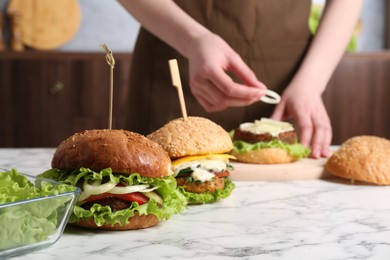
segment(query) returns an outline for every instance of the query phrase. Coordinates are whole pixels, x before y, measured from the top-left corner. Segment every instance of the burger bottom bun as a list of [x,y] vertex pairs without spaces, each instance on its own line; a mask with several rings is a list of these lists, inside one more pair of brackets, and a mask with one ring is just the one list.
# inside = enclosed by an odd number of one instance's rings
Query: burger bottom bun
[[158,218],[154,215],[150,214],[151,215],[142,215],[140,216],[136,211],[133,217],[129,218],[129,222],[127,225],[123,226],[119,225],[118,223],[112,226],[111,224],[105,224],[101,226],[97,226],[93,219],[93,218],[85,220],[81,220],[76,222],[70,223],[72,225],[82,227],[84,228],[95,229],[107,230],[118,231],[130,230],[147,228],[155,225],[159,223],[159,222]]
[[248,163],[259,164],[277,164],[290,163],[296,160],[295,157],[291,156],[286,150],[278,148],[264,148],[266,149],[261,149],[253,151],[242,153],[238,153],[234,151],[231,152],[232,155],[235,156],[237,161]]
[[386,139],[374,136],[357,136],[349,139],[343,143],[337,151],[333,153],[326,163],[325,167],[327,171],[336,176],[346,179],[356,180],[381,185],[390,185],[390,156],[390,141]]
[[202,193],[209,192],[214,193],[215,191],[224,189],[225,184],[225,180],[224,177],[218,178],[213,178],[212,180],[203,182],[191,182],[187,181],[185,177],[179,177],[177,178],[176,178],[178,187],[179,186],[184,186],[184,189],[189,192],[198,193]]

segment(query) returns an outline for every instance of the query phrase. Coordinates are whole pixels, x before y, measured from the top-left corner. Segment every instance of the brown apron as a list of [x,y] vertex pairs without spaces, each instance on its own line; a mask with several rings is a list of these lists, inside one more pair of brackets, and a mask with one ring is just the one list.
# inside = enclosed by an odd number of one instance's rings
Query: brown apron
[[[224,39],[242,58],[254,71],[259,79],[269,88],[281,94],[288,84],[298,67],[305,53],[311,38],[308,26],[308,19],[310,11],[311,0],[175,0],[177,4],[199,22]],[[275,106],[259,102],[247,107],[230,108],[221,112],[209,113],[204,110],[191,93],[188,83],[188,61],[172,48],[141,27],[134,51],[130,80],[127,115],[127,129],[147,135],[159,128],[171,120],[182,116],[176,89],[172,86],[168,64],[168,60],[174,58],[178,60],[188,115],[206,117],[221,125],[228,131],[236,127],[241,123],[270,116]]]

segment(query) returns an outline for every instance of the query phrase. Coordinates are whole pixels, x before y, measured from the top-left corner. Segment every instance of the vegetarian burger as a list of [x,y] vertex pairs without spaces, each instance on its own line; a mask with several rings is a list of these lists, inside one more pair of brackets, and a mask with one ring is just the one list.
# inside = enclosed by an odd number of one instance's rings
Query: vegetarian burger
[[237,161],[258,164],[272,164],[289,163],[306,157],[311,153],[310,149],[298,143],[296,132],[294,128],[290,123],[273,120],[265,118],[253,122],[243,123],[236,129],[232,133],[234,148],[232,152]]
[[228,160],[233,157],[227,153],[233,148],[231,139],[228,133],[221,127],[208,119],[199,117],[189,117],[185,120],[181,118],[173,120],[148,136],[152,140],[160,144],[168,153],[172,160],[173,171],[176,178],[179,190],[184,194],[187,199],[189,204],[198,204],[214,202],[227,197],[231,194],[235,187],[229,177],[229,170],[233,169]]
[[137,133],[123,130],[88,130],[75,134],[62,142],[56,150],[52,159],[52,168],[40,176],[80,187],[82,191],[69,223],[82,227],[112,230],[122,230],[146,228],[157,224],[162,220],[167,219],[173,214],[180,212],[186,207],[186,199],[176,188],[176,180],[172,177],[171,162],[169,156],[158,144]]

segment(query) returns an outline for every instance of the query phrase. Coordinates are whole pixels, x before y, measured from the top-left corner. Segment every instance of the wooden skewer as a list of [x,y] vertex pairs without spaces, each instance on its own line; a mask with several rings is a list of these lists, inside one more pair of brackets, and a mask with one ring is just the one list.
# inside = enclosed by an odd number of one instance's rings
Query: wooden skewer
[[110,67],[110,86],[109,105],[109,112],[108,125],[108,129],[112,129],[112,123],[113,105],[113,81],[114,73],[113,73],[115,65],[115,60],[113,56],[112,51],[108,48],[106,44],[101,45],[101,46],[106,53],[106,60]]
[[169,60],[169,66],[172,80],[172,84],[177,90],[181,108],[183,117],[185,121],[187,118],[187,114],[185,102],[183,93],[182,88],[179,70],[177,61],[176,59],[173,59]]

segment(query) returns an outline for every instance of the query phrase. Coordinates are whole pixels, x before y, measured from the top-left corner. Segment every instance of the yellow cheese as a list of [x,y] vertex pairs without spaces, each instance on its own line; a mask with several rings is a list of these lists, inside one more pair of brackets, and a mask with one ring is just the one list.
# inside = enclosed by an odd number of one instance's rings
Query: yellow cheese
[[172,162],[172,166],[175,167],[183,163],[193,161],[205,159],[214,160],[218,160],[227,161],[230,159],[235,159],[235,157],[229,154],[207,154],[209,155],[205,155],[191,156],[183,157]]

